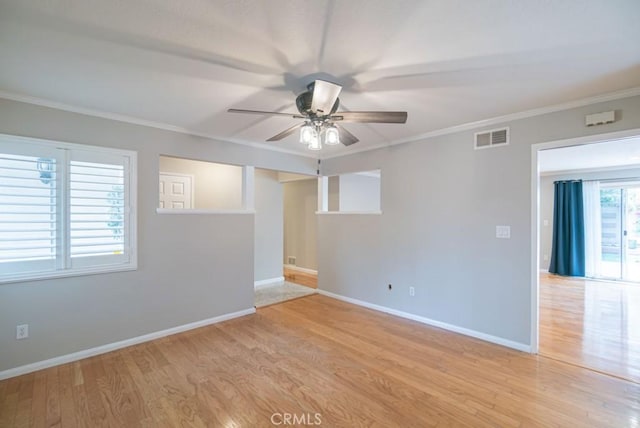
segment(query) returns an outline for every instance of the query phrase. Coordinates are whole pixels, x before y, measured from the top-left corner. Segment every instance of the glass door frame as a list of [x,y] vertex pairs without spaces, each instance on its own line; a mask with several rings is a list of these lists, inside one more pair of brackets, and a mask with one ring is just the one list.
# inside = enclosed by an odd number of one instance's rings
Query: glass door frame
[[[639,192],[640,188],[640,182],[636,179],[631,180],[601,181],[601,196],[603,190],[608,190],[613,189],[619,192],[619,206],[617,215],[618,217],[617,231],[619,248],[619,266],[617,275],[613,276],[600,274],[597,278],[601,279],[632,282],[640,282],[640,276],[633,278],[629,272],[629,236],[630,228],[628,208],[629,190],[633,189]],[[603,216],[604,208],[601,201],[601,210]],[[602,257],[601,264],[606,263]],[[602,236],[602,243],[606,240]],[[605,232],[604,226],[601,231]]]

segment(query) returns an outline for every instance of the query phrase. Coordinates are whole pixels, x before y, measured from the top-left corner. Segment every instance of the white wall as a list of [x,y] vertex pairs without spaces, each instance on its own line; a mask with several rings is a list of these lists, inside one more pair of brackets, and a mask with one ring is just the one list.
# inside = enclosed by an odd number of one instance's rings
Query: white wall
[[254,249],[254,277],[255,281],[272,279],[282,277],[283,273],[282,264],[282,257],[284,249],[284,225],[283,220],[284,212],[283,187],[278,178],[278,172],[262,169],[255,169],[255,226]]
[[360,173],[354,173],[350,174],[344,174],[339,176],[339,211],[346,212],[368,212],[380,211],[380,176],[364,175]]
[[[509,146],[473,151],[473,136],[477,129],[429,138],[425,140],[323,161],[322,175],[331,175],[382,168],[382,215],[320,215],[318,223],[319,246],[318,259],[320,289],[526,345],[530,344],[531,320],[531,144],[640,127],[640,97],[633,97],[509,122],[511,141]],[[611,125],[587,128],[584,124],[585,114],[620,109],[622,119]],[[495,225],[511,225],[511,239],[495,239]],[[409,297],[408,286],[415,287],[415,297]],[[395,284],[393,290],[386,289],[389,283]]]
[[242,168],[238,166],[176,158],[174,157],[160,156],[159,164],[160,172],[165,173],[173,173],[193,175],[194,209],[242,209]]
[[[253,307],[254,289],[254,217],[250,214],[224,215],[157,215],[158,194],[159,154],[238,165],[251,164],[260,167],[309,174],[315,174],[316,163],[313,159],[258,149],[192,136],[11,101],[0,99],[0,133],[127,149],[138,151],[138,269],[134,271],[0,285],[0,371],[58,356]],[[30,336],[27,340],[15,341],[15,326],[24,323],[29,323]]]
[[317,221],[315,212],[317,211],[317,180],[315,177],[306,180],[287,182],[283,184],[284,188],[284,263],[287,264],[287,257],[292,256],[296,257],[296,266],[310,269],[317,270]]
[[[604,180],[613,179],[640,178],[640,168],[626,168],[618,170],[610,170],[583,172],[576,172],[551,175],[544,175],[540,177],[540,269],[548,270],[551,254],[553,231],[554,191],[554,181],[579,179],[586,180]],[[547,226],[543,225],[545,220],[547,220]],[[544,259],[547,255],[547,260]]]

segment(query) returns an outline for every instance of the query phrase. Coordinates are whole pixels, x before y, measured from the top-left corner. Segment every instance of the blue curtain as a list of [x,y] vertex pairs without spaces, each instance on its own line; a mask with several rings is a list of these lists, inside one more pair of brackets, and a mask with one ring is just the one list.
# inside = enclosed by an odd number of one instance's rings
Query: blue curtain
[[556,181],[554,185],[554,218],[552,252],[549,272],[567,276],[585,276],[585,237],[582,181]]

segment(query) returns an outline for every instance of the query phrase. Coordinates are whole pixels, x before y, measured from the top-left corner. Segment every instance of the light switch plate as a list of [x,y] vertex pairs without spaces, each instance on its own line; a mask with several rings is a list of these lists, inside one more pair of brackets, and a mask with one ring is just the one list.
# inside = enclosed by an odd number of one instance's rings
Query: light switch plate
[[503,225],[499,225],[497,226],[496,227],[496,238],[507,239],[511,238],[510,237],[510,226]]

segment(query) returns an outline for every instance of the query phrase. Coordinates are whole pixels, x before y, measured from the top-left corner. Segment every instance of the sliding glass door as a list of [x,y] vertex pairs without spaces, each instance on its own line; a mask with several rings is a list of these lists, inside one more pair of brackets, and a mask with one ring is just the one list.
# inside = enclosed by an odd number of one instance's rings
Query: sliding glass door
[[624,223],[623,238],[623,255],[622,259],[623,271],[622,278],[629,281],[640,282],[640,186],[636,186],[623,189],[623,219]]
[[602,278],[622,280],[636,282],[640,282],[640,183],[626,184],[609,184],[601,183],[600,195],[601,207],[601,261],[598,276]]

